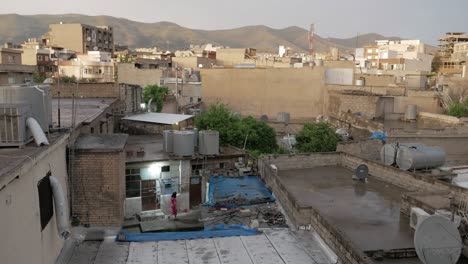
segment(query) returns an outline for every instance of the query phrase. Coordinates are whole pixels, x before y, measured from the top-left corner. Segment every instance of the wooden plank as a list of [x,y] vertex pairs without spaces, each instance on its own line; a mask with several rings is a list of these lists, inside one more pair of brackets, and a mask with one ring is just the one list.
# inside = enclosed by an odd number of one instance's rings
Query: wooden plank
[[255,236],[251,236],[241,237],[240,238],[248,252],[250,256],[256,264],[284,264],[284,262],[281,258],[278,253],[265,235],[259,235]]
[[285,263],[289,264],[302,263],[312,263],[316,264],[317,262],[310,256],[307,253],[297,240],[290,232],[288,229],[277,229],[275,230],[264,230],[264,233],[274,247]]
[[189,261],[190,264],[221,264],[213,239],[197,239],[195,240],[188,240],[187,242]]
[[218,255],[219,255],[221,263],[226,264],[236,264],[240,263],[245,264],[253,263],[251,259],[242,242],[239,237],[226,237],[222,238],[214,238],[214,240]]
[[129,243],[120,242],[116,242],[114,236],[110,237],[106,237],[102,243],[99,249],[98,253],[94,262],[94,264],[125,264],[128,257]]
[[179,240],[175,241],[158,241],[158,262],[156,263],[163,264],[168,264],[172,263],[177,264],[184,264],[184,263],[188,264],[189,262],[185,240]]
[[129,247],[129,253],[128,257],[127,264],[138,264],[153,263],[157,263],[158,255],[158,246],[157,242],[132,242]]

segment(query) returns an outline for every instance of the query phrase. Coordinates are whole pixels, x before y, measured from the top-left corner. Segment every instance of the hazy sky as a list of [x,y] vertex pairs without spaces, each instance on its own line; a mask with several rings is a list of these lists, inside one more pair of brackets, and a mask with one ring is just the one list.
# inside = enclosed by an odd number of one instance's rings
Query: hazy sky
[[0,13],[37,14],[51,14],[74,13],[93,15],[110,15],[145,22],[170,21],[190,28],[207,29],[221,29],[260,24],[275,28],[281,28],[296,25],[307,29],[312,21],[316,24],[316,32],[323,37],[336,37],[343,38],[352,37],[359,33],[375,32],[388,36],[397,36],[421,39],[428,43],[435,44],[438,37],[448,31],[468,31],[468,0],[324,0],[219,0],[74,0],[18,0],[14,1],[2,1],[0,8]]

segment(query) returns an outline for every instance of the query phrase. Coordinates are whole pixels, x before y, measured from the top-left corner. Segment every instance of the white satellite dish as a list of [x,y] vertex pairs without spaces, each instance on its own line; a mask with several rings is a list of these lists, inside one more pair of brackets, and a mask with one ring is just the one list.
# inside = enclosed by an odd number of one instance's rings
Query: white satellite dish
[[87,41],[91,41],[91,37],[87,37]]
[[93,47],[94,51],[97,51],[99,49],[97,48],[99,47],[95,46]]
[[448,219],[444,217],[436,215],[433,215],[421,221],[419,225],[417,226],[414,238],[414,243],[417,255],[424,264],[456,264],[461,254],[463,243],[459,232],[455,224]]

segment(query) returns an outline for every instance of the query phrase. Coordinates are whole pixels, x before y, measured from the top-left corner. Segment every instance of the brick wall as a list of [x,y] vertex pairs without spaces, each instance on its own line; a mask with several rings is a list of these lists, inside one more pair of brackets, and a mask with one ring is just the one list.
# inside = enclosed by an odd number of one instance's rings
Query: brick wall
[[86,98],[119,98],[120,94],[119,83],[80,83],[77,89],[77,84],[71,83],[60,83],[60,85],[55,84],[51,86],[52,90],[52,96],[57,99],[59,90],[60,92],[60,98],[72,98],[74,93],[75,97]]
[[125,157],[123,152],[99,152],[83,151],[75,154],[75,168],[72,179],[73,188],[72,207],[72,216],[80,219],[80,224],[94,226],[121,226],[124,216],[125,182]]
[[377,111],[377,103],[379,98],[378,96],[364,95],[358,95],[346,94],[334,92],[329,92],[328,111],[329,115],[338,114],[342,112],[361,113],[365,118],[370,119],[376,117]]

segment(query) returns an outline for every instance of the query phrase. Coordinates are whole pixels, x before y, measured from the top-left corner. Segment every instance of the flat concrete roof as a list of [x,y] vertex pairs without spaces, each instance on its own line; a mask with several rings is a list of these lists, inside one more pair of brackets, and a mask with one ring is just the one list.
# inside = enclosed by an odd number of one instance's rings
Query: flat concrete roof
[[[112,98],[78,98],[75,100],[76,110],[76,126],[82,123],[89,122],[93,121],[99,115],[114,102],[118,99]],[[69,98],[64,99],[60,99],[60,105],[61,127],[71,127],[72,121],[72,114],[73,100]],[[52,101],[53,123],[54,128],[58,126],[58,111],[59,99],[55,98]]]
[[373,177],[369,177],[367,183],[359,182],[352,180],[353,171],[340,166],[328,166],[304,169],[281,170],[278,175],[288,190],[298,202],[302,206],[306,207],[310,206],[319,212],[329,223],[342,232],[362,251],[369,251],[414,248],[413,239],[413,232],[409,225],[409,218],[400,215],[400,197],[406,190],[381,181]]
[[294,263],[310,263],[331,264],[318,241],[313,237],[311,232],[303,231],[293,231],[286,229],[265,229],[262,234],[251,236],[242,236],[202,239],[149,242],[115,242],[115,236],[107,237],[102,241],[86,241],[78,243],[74,243],[72,248],[66,252],[62,251],[60,258],[61,263],[68,264],[95,263],[116,263],[120,264],[129,263],[158,263],[162,264],[171,263],[231,263],[240,264],[267,263],[271,264]]
[[134,115],[123,118],[123,120],[135,121],[140,122],[153,123],[160,124],[173,125],[175,124],[191,118],[194,116],[192,115],[171,114],[167,113],[160,113],[146,112],[148,113]]
[[127,142],[128,136],[127,134],[86,134],[78,137],[75,143],[75,149],[77,150],[98,151],[96,152],[105,151],[123,151]]

